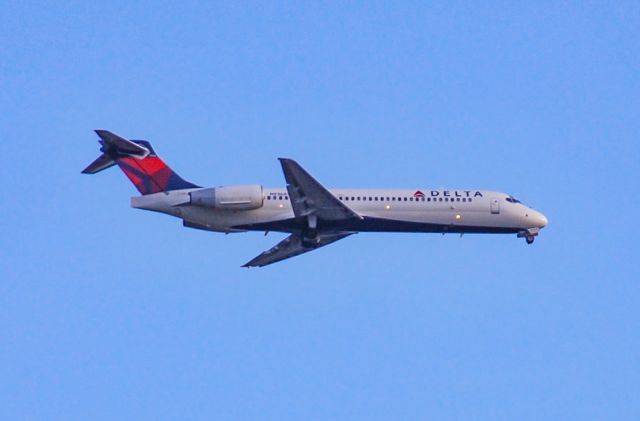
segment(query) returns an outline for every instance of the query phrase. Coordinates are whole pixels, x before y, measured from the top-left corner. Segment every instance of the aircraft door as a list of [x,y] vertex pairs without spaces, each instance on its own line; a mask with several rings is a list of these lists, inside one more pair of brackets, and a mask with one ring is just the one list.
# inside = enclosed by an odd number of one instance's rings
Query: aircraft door
[[500,203],[498,198],[492,198],[490,204],[491,213],[494,214],[499,214],[500,212]]

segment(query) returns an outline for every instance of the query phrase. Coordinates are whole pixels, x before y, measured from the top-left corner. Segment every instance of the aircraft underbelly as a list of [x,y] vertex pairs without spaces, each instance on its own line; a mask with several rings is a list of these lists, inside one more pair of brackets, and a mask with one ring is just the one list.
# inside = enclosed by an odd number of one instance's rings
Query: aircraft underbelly
[[508,227],[513,225],[511,221],[507,218],[489,214],[488,212],[476,211],[468,211],[464,212],[458,211],[427,211],[383,212],[378,211],[362,214],[366,218],[371,218],[377,220],[395,221],[401,223],[412,223],[432,225],[492,227]]
[[[519,232],[519,228],[503,224],[496,220],[496,224],[480,224],[474,225],[467,221],[463,223],[453,223],[449,221],[412,218],[403,219],[395,215],[391,218],[383,218],[372,216],[364,216],[362,220],[356,220],[335,222],[327,221],[318,221],[318,230],[341,232],[345,231],[362,232],[401,232],[434,233],[448,232],[453,233],[506,233]],[[232,228],[245,230],[266,231],[299,232],[306,228],[305,222],[293,218],[286,219],[236,224]]]

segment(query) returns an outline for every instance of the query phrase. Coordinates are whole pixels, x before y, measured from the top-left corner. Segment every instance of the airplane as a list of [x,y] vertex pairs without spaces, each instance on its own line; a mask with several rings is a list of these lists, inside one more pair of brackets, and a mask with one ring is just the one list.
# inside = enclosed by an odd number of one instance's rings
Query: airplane
[[259,185],[236,185],[204,188],[183,179],[160,159],[148,141],[127,139],[106,130],[95,130],[99,138],[101,155],[81,172],[87,174],[94,174],[117,164],[142,195],[131,198],[131,207],[164,213],[182,219],[185,227],[224,233],[255,231],[289,233],[287,237],[272,248],[262,253],[243,265],[243,267],[263,267],[325,246],[359,232],[457,233],[514,234],[531,244],[549,221],[542,213],[526,206],[511,195],[492,191],[469,189],[327,189],[293,159],[279,158],[286,182],[286,188],[272,188]]

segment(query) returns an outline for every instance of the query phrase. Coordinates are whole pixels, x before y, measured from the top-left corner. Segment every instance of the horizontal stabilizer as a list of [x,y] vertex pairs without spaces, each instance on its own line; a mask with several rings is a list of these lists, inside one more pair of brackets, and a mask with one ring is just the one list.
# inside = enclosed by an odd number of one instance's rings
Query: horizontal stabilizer
[[134,155],[140,158],[143,158],[150,153],[149,149],[143,146],[121,137],[109,131],[99,129],[95,131],[102,141],[103,146],[110,151],[114,151],[121,154]]
[[94,174],[101,171],[111,167],[117,163],[107,153],[103,153],[94,161],[81,172],[87,174]]

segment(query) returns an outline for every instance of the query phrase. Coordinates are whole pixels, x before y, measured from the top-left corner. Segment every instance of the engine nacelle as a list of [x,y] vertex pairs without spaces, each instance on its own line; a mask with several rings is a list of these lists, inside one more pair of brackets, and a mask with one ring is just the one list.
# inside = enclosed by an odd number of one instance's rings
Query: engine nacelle
[[249,210],[259,208],[263,206],[263,189],[261,185],[241,185],[237,186],[228,186],[212,188],[206,188],[190,192],[190,204],[192,205],[213,208],[236,210]]

